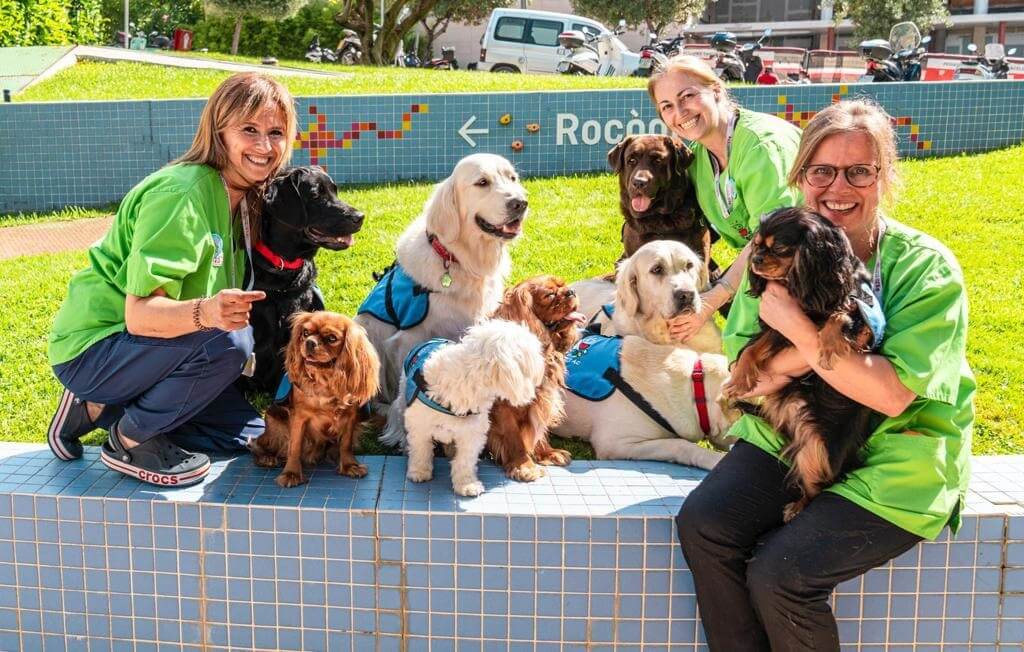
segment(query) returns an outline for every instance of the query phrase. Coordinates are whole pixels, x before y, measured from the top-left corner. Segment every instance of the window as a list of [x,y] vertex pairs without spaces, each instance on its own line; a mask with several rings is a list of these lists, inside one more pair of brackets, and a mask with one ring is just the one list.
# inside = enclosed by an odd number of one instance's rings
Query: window
[[576,31],[580,31],[588,35],[595,36],[599,35],[602,31],[600,29],[594,26],[589,24],[573,23],[571,29]]
[[558,36],[563,30],[563,24],[557,21],[539,20],[531,20],[530,36],[532,40],[527,40],[528,43],[532,43],[538,45],[555,47],[558,46]]
[[495,30],[495,40],[522,42],[525,41],[524,36],[526,29],[526,19],[518,17],[502,17],[499,20]]

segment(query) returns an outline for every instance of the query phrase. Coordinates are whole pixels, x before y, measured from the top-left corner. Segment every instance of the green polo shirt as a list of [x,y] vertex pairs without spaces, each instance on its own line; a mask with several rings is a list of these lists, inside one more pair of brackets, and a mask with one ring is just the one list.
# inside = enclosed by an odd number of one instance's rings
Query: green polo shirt
[[[976,382],[966,360],[967,302],[962,272],[953,254],[937,240],[886,217],[887,230],[881,244],[882,306],[887,322],[880,353],[891,362],[901,382],[918,396],[901,415],[883,419],[862,450],[864,464],[829,489],[909,532],[934,540],[948,522],[954,532],[958,529],[968,483]],[[723,335],[725,352],[734,361],[745,344],[758,329],[759,300],[747,295],[748,281],[746,273],[737,293]],[[747,414],[734,424],[730,432],[777,457],[784,443],[780,435],[761,419]],[[866,266],[874,270],[874,258]]]
[[[717,181],[718,191],[709,152],[701,143],[691,143],[695,158],[688,169],[700,207],[714,228],[732,248],[742,249],[757,230],[762,216],[778,208],[802,204],[802,197],[797,189],[789,187],[787,179],[798,149],[801,132],[797,127],[775,116],[739,108],[739,117],[734,129],[726,168]],[[732,199],[731,211],[726,212],[726,204],[730,195]]]
[[240,229],[231,219],[227,194],[218,171],[205,165],[177,164],[165,167],[144,179],[129,192],[121,203],[110,230],[88,250],[89,267],[75,274],[70,281],[67,297],[58,312],[49,336],[48,356],[51,366],[72,360],[99,340],[125,329],[125,295],[146,297],[161,287],[171,299],[184,300],[213,295],[222,289],[241,285],[245,269],[244,247],[234,245],[240,237]]

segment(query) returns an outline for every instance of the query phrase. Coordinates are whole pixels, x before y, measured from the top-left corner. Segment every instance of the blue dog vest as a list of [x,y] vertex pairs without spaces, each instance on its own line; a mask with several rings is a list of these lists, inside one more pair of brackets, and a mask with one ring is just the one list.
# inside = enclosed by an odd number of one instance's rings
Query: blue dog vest
[[395,262],[382,276],[358,309],[358,314],[368,313],[376,318],[401,330],[411,329],[421,323],[427,316],[429,309],[429,298],[430,290],[421,286],[407,274],[400,264]]
[[591,319],[584,330],[584,332],[600,335],[602,331],[602,324],[597,321],[599,317],[603,314],[606,318],[611,319],[614,313],[614,304],[609,303],[602,306],[601,310],[596,313]]
[[566,384],[568,391],[587,400],[597,402],[607,399],[617,389],[639,409],[661,427],[679,437],[679,435],[667,420],[638,392],[621,376],[621,354],[624,338],[616,336],[605,336],[584,331],[584,335],[566,355]]
[[873,337],[872,350],[878,350],[881,346],[886,325],[886,319],[882,308],[880,299],[876,297],[867,283],[863,283],[861,287],[864,298],[854,297],[856,303],[862,316],[872,332]]
[[423,375],[422,369],[425,363],[433,353],[452,342],[443,338],[434,338],[417,345],[407,356],[403,364],[406,380],[404,390],[407,406],[418,400],[429,407],[435,410],[451,416],[467,416],[456,414],[447,407],[438,403],[430,398],[427,393],[427,385]]

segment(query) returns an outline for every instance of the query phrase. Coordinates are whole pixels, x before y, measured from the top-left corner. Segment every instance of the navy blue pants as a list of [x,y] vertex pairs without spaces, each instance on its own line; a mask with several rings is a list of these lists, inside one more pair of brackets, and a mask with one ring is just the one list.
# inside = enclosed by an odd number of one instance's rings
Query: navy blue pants
[[96,425],[108,429],[117,421],[121,434],[140,443],[159,434],[165,434],[176,444],[189,451],[232,452],[243,450],[247,441],[263,433],[265,422],[234,384],[254,347],[251,327],[231,332],[216,330],[198,332],[175,338],[158,338],[132,335],[126,332],[112,335],[96,343],[71,361],[53,366],[54,373],[63,385],[80,398],[107,406]]

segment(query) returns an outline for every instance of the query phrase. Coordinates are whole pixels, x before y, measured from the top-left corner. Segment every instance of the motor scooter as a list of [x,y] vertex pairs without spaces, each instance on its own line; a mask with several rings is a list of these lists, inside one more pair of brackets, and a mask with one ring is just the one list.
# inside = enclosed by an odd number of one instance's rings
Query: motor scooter
[[893,26],[890,31],[889,39],[873,39],[862,41],[859,46],[862,57],[867,61],[866,73],[858,80],[862,82],[920,81],[922,71],[921,60],[926,50],[926,46],[931,40],[930,35],[922,38],[919,30],[913,22],[903,22]]
[[657,34],[653,33],[649,35],[649,43],[641,47],[637,71],[633,74],[642,77],[649,77],[654,70],[664,66],[670,57],[677,55],[686,36],[682,32],[673,38],[659,40]]
[[755,82],[764,67],[760,57],[755,54],[762,47],[764,40],[773,34],[770,27],[765,29],[761,36],[756,42],[748,43],[738,46],[735,34],[731,32],[716,32],[710,40],[710,44],[717,53],[714,67],[717,75],[724,81],[731,82],[738,82],[742,81]]
[[977,46],[973,42],[966,47],[973,58],[962,60],[958,65],[954,76],[954,80],[977,80],[1008,79],[1009,65],[1006,61],[1006,56],[1014,54],[1017,49],[1013,48],[1007,53],[1003,45],[998,43],[992,43],[986,44],[983,54],[979,54]]
[[422,67],[425,68],[440,70],[459,70],[459,65],[455,57],[455,51],[454,47],[444,46],[441,49],[441,57],[435,57],[422,62]]
[[320,42],[319,35],[315,35],[313,40],[310,43],[305,54],[305,58],[310,61],[316,63],[334,63],[337,59],[333,50],[329,48],[321,47]]
[[334,51],[335,57],[342,65],[355,65],[361,62],[363,54],[361,40],[356,31],[346,28],[342,30],[342,37]]
[[627,31],[625,20],[620,20],[615,30],[592,34],[576,30],[559,33],[558,40],[561,46],[560,53],[563,57],[556,66],[556,70],[561,74],[611,76],[632,76],[639,66],[640,55],[629,50],[617,36]]

